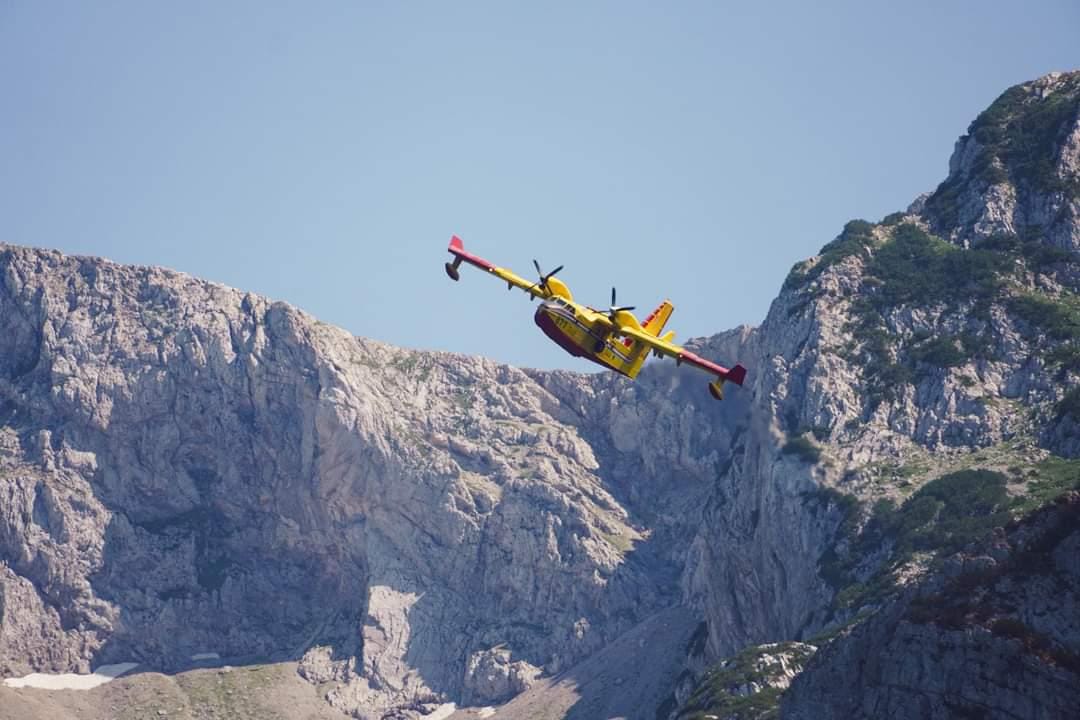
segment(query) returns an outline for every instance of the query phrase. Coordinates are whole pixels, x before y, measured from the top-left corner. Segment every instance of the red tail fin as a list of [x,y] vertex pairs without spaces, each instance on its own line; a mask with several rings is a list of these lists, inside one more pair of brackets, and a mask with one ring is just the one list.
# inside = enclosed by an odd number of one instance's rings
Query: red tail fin
[[740,364],[737,364],[729,370],[725,378],[725,380],[733,382],[741,386],[743,383],[747,372],[745,367]]

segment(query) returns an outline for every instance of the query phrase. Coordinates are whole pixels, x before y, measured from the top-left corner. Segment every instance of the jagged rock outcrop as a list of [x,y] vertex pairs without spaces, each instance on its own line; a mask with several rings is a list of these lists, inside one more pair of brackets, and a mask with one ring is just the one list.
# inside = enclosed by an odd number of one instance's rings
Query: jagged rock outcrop
[[1049,245],[1071,252],[1080,252],[1080,115],[1076,99],[1080,96],[1080,72],[1057,73],[1009,89],[975,120],[958,141],[949,164],[949,176],[927,200],[924,213],[935,229],[955,240],[974,244],[998,234],[1038,233]]
[[530,687],[541,673],[540,669],[524,661],[511,662],[511,650],[504,648],[493,648],[472,654],[467,663],[462,700],[464,704],[469,705],[506,701]]
[[1080,547],[1080,494],[1075,493],[996,537],[990,545],[952,558],[942,574],[930,578],[821,651],[783,699],[783,717],[795,720],[812,719],[1003,717],[1026,719],[1071,717],[1080,705],[1080,577],[1077,551]]

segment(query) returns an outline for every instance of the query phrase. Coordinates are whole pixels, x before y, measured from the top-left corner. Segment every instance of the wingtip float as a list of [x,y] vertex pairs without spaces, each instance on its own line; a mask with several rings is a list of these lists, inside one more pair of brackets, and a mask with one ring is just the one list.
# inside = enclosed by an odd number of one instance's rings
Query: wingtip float
[[462,263],[470,264],[506,282],[509,289],[518,288],[530,295],[530,300],[538,298],[542,301],[534,316],[535,322],[546,335],[571,355],[584,358],[632,379],[636,377],[651,351],[656,357],[673,357],[677,364],[687,363],[706,371],[716,377],[708,385],[710,395],[720,401],[723,397],[723,386],[727,381],[742,386],[746,375],[746,368],[739,364],[729,369],[701,357],[672,342],[674,332],[663,333],[664,327],[674,308],[670,301],[665,300],[641,322],[632,314],[634,307],[616,305],[616,290],[612,287],[611,306],[606,312],[576,302],[567,286],[555,276],[564,266],[545,274],[534,259],[538,280],[532,282],[466,251],[460,238],[454,234],[447,249],[455,258],[445,264],[446,273],[454,282],[460,279],[459,269]]

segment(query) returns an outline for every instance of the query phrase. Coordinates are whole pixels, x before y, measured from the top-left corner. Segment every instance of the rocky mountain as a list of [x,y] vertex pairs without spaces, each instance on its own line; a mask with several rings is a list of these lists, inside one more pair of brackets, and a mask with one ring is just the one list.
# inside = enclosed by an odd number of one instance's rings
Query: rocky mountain
[[[909,585],[940,580],[948,558],[1080,483],[1080,255],[1080,73],[1054,74],[1009,90],[978,117],[957,144],[947,178],[936,191],[878,223],[852,221],[819,255],[794,267],[758,333],[760,372],[750,423],[761,422],[768,431],[750,434],[742,463],[732,464],[732,487],[753,488],[756,501],[731,504],[721,495],[696,542],[713,553],[700,567],[712,571],[758,550],[754,561],[698,583],[710,624],[710,651],[723,656],[744,642],[798,639],[827,647],[825,660],[815,660],[796,681],[796,688],[820,684],[816,706],[807,691],[791,692],[783,716],[822,718],[824,673],[856,675],[863,666],[890,663],[891,638],[881,635],[854,648],[849,630],[883,614],[900,613]],[[1017,688],[1028,704],[1022,710],[1007,694],[1015,648],[1004,643],[983,648],[1003,655],[984,666],[978,717],[1050,717],[1071,695],[1048,696],[1035,685]],[[901,673],[920,667],[903,700],[940,718],[971,704],[971,694],[953,697],[931,682],[941,677],[912,643]],[[868,700],[860,685],[835,717],[890,717],[896,705]],[[975,670],[958,656],[972,647],[931,650],[960,680]],[[738,507],[758,509],[766,527],[740,544]],[[725,636],[767,606],[780,616],[754,624],[758,637]],[[773,583],[773,592],[748,592],[739,578],[756,573]],[[801,576],[789,573],[783,560],[762,558],[762,548],[805,563]],[[1071,604],[1044,593],[1042,613],[1069,613]],[[1062,653],[1077,652],[1076,637],[1049,632]],[[732,588],[731,596],[709,597],[709,588]],[[774,702],[759,715],[740,713],[739,718],[775,715]],[[785,534],[787,553],[779,540],[763,542],[770,533]]]
[[[290,307],[165,270],[124,266],[7,246],[1,252],[0,335],[7,339],[0,363],[2,452],[0,669],[7,675],[133,660],[153,669],[180,669],[196,654],[296,660],[302,677],[326,687],[332,705],[360,715],[429,710],[447,701],[487,706],[511,698],[539,677],[567,669],[648,617],[680,602],[679,576],[696,511],[730,452],[746,399],[718,406],[683,374],[662,368],[637,386],[600,376],[525,372],[477,358],[407,351],[349,336]],[[716,338],[710,351],[736,354],[748,330]],[[675,433],[658,439],[656,422]]]
[[837,718],[1072,717],[1080,705],[1080,530],[1080,493],[1071,492],[1023,521],[996,532],[985,546],[951,556],[940,572],[915,585],[900,598],[845,632],[845,636],[818,654],[785,699],[785,718]]
[[[747,385],[716,404],[696,373],[654,360],[633,384],[610,375],[520,370],[477,358],[405,350],[348,335],[292,307],[174,272],[0,245],[0,674],[70,670],[129,660],[166,673],[185,669],[197,653],[218,653],[234,665],[287,662],[334,708],[361,718],[417,717],[449,706],[501,706],[494,717],[761,717],[810,717],[829,701],[829,682],[843,675],[842,708],[878,709],[903,700],[953,708],[953,697],[929,681],[945,675],[917,662],[923,651],[962,679],[965,657],[986,655],[978,698],[986,717],[1050,717],[1080,680],[1066,660],[1080,650],[1070,624],[1052,619],[1072,608],[1043,591],[1069,572],[1069,550],[1050,552],[1038,583],[1019,599],[1012,556],[1028,553],[1024,531],[1002,531],[1077,484],[1080,473],[1080,73],[1055,74],[1009,90],[971,124],[939,189],[879,223],[854,221],[817,256],[794,267],[763,323],[695,342],[698,353],[750,367]],[[966,623],[941,634],[927,603],[951,607],[950,568],[993,532],[1004,533],[1000,574],[980,585],[986,610],[945,613]],[[1009,664],[1034,659],[1045,679],[1026,688],[1009,685]],[[892,672],[910,681],[891,695],[879,686]],[[897,656],[889,668],[879,659],[885,647]]]

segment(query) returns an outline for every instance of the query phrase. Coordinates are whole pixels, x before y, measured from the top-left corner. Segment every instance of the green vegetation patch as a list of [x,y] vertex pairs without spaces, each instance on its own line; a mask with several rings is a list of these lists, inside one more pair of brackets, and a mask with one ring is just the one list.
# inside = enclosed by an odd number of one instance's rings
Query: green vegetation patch
[[908,353],[909,359],[915,363],[920,363],[940,368],[947,368],[959,366],[965,364],[970,356],[959,338],[951,335],[941,335],[932,338],[911,348]]
[[1033,97],[1023,88],[1019,86],[1007,90],[969,125],[968,133],[980,146],[969,177],[953,176],[945,180],[927,201],[926,208],[948,227],[958,226],[959,196],[965,186],[985,187],[1009,180],[1021,188],[1037,192],[1065,192],[1075,197],[1080,196],[1080,183],[1066,181],[1058,177],[1054,168],[1056,152],[1063,134],[1075,116],[1080,87],[1080,76],[1065,79],[1064,86],[1044,98]]
[[[1006,297],[1009,282],[1025,269],[1041,272],[1059,264],[1077,261],[1070,253],[1046,244],[1038,232],[994,236],[971,248],[960,248],[892,215],[888,239],[879,243],[875,238],[873,225],[859,219],[848,222],[840,236],[823,248],[818,263],[804,271],[805,263],[795,267],[785,282],[785,288],[804,288],[789,310],[792,315],[802,312],[822,291],[804,289],[828,267],[853,254],[863,258],[865,265],[864,292],[851,303],[851,319],[847,326],[854,340],[845,351],[846,360],[862,367],[870,411],[883,401],[896,401],[905,386],[917,382],[935,370],[959,367],[974,359],[989,359],[994,344],[986,331],[918,336],[897,342],[885,320],[896,308],[944,306],[946,312],[963,312],[988,327],[990,306]],[[1080,296],[1065,292],[1058,298],[1040,293],[1026,293],[1008,301],[1009,310],[1061,344],[1047,350],[1047,359],[1063,373],[1080,372]]]
[[[1017,261],[1022,260],[1035,269],[1046,269],[1038,263],[1073,261],[1070,254],[1031,238],[1022,240],[1016,236],[996,236],[973,248],[965,249],[942,240],[909,223],[896,226],[891,239],[878,248],[865,267],[873,289],[856,309],[862,314],[872,311],[883,313],[903,305],[924,306],[941,303],[953,306],[974,301],[977,308],[985,308],[988,303],[1000,297],[1008,279],[1017,272]],[[1080,337],[1080,299],[1067,293],[1061,300],[1032,295],[1020,302],[1018,311],[1032,318],[1040,312],[1050,311],[1045,322],[1063,337]]]
[[1053,339],[1075,341],[1080,339],[1080,298],[1068,292],[1058,299],[1035,293],[1028,293],[1009,300],[1009,307],[1012,312],[1028,323],[1039,328]]
[[405,375],[423,381],[427,380],[430,376],[434,365],[434,361],[430,355],[422,352],[410,351],[406,350],[390,362],[390,365],[398,370]]
[[1061,400],[1057,403],[1056,408],[1057,419],[1061,419],[1067,416],[1071,417],[1076,420],[1080,421],[1080,385],[1068,391]]
[[[841,506],[845,518],[839,530],[839,540],[819,557],[819,573],[837,592],[834,608],[854,608],[883,599],[893,592],[892,569],[910,561],[918,552],[933,556],[949,555],[987,537],[994,528],[1006,526],[1014,517],[1026,515],[1072,489],[1080,489],[1080,461],[1051,456],[1025,470],[1018,466],[1009,469],[1013,474],[1028,477],[1021,495],[1012,496],[1007,489],[1008,477],[1000,472],[983,469],[966,469],[944,475],[925,484],[899,505],[888,499],[879,500],[870,510],[868,519],[859,529],[865,506],[853,497]],[[868,576],[857,571],[866,558],[884,554],[884,558]],[[834,496],[843,494],[829,488],[828,494],[817,492],[818,501],[839,502]]]
[[863,504],[856,496],[845,493],[828,486],[823,485],[804,495],[808,500],[826,508],[834,507],[840,512],[843,519],[841,530],[854,532],[857,527]]
[[856,308],[856,319],[846,327],[856,338],[851,349],[844,355],[847,360],[862,367],[864,380],[866,384],[865,395],[870,409],[876,408],[883,400],[896,400],[899,396],[899,390],[905,385],[914,381],[915,377],[910,368],[895,361],[892,348],[893,341],[885,326],[884,320],[877,313],[859,313]]
[[[889,575],[893,568],[910,560],[916,552],[932,553],[953,552],[982,537],[995,527],[1002,526],[1012,518],[1009,510],[1013,503],[1006,489],[1006,475],[986,470],[963,470],[942,476],[926,484],[898,506],[892,500],[884,499],[874,504],[869,519],[860,533],[858,526],[863,507],[857,501],[848,503],[845,508],[846,516],[839,535],[847,542],[843,552],[838,552],[835,544],[826,550],[819,559],[819,574],[839,593],[834,602],[839,607],[856,606],[891,592],[892,582]],[[862,583],[857,580],[856,569],[866,558],[887,550],[887,559]]]
[[[1023,496],[1014,499],[1012,508],[1015,515],[1025,515],[1050,502],[1069,490],[1080,489],[1080,459],[1067,459],[1055,456],[1051,456],[1037,464],[1029,472],[1029,480]],[[1077,393],[1080,397],[1080,389]]]
[[[891,239],[880,246],[866,264],[867,292],[852,303],[852,319],[847,327],[856,341],[846,357],[862,365],[869,406],[873,408],[883,400],[895,400],[904,385],[916,382],[935,368],[958,367],[973,359],[985,358],[991,353],[992,343],[985,334],[971,333],[914,336],[906,348],[899,345],[887,329],[885,318],[891,311],[903,306],[925,307],[942,304],[954,312],[965,306],[974,318],[988,318],[990,304],[1004,295],[1008,279],[1016,270],[1021,244],[1016,238],[994,239],[976,248],[964,249],[944,241],[909,223],[902,223],[893,230]],[[1064,310],[1060,310],[1047,321],[1066,325],[1072,321],[1058,317]]]
[[1070,373],[1080,373],[1080,296],[1067,292],[1056,298],[1039,293],[1030,292],[1013,298],[1009,301],[1009,310],[1030,326],[1044,333],[1051,340],[1060,343],[1047,351],[1045,357],[1048,364],[1057,368],[1061,378]]
[[997,472],[986,470],[963,470],[942,476],[924,485],[899,507],[886,500],[875,506],[873,522],[879,524],[878,533],[892,540],[895,556],[903,562],[916,552],[954,552],[983,537],[995,527],[1004,526],[1011,518],[1010,509],[1012,501],[1006,489],[1007,476]]
[[476,399],[475,394],[472,388],[457,388],[452,390],[449,396],[452,403],[461,411],[467,411],[471,409],[475,403]]
[[828,626],[804,641],[808,644],[812,645],[820,649],[842,635],[847,630],[856,626],[873,614],[872,610],[864,608],[843,622],[834,625]]
[[782,446],[781,450],[782,454],[789,455],[794,455],[803,462],[810,464],[815,464],[821,460],[821,450],[815,443],[805,436],[799,436],[790,439]]
[[[812,657],[814,650],[807,646],[795,643],[782,643],[777,645],[753,646],[745,649],[735,656],[719,663],[708,670],[679,714],[677,720],[704,720],[710,716],[743,720],[765,720],[779,717],[779,703],[783,690],[766,684],[783,670],[779,658],[771,662],[764,657],[786,654],[788,665],[799,669]],[[762,688],[757,692],[745,695],[734,694],[753,682]]]
[[706,622],[702,620],[697,626],[686,647],[686,655],[693,657],[699,657],[704,655],[708,639],[708,626]]
[[[844,493],[828,486],[820,486],[814,491],[806,494],[807,500],[827,509],[834,508],[841,514],[841,523],[838,530],[840,537],[854,539],[858,537],[859,523],[863,513],[863,503],[856,496]],[[852,582],[851,574],[854,568],[854,563],[849,563],[838,555],[834,546],[828,547],[819,559],[819,574],[835,589],[840,589]]]
[[875,243],[873,232],[874,225],[864,220],[856,219],[846,223],[840,235],[834,240],[822,247],[820,252],[821,260],[815,270],[835,264],[845,258],[854,255],[866,255],[866,250]]
[[1014,260],[1022,259],[1027,267],[1034,271],[1044,272],[1062,264],[1071,264],[1077,261],[1071,252],[1047,243],[1044,233],[1037,227],[1023,229],[1019,234],[998,234],[985,239],[977,245],[979,249],[992,250],[1008,256]]
[[1063,376],[1068,373],[1080,374],[1080,340],[1062,344],[1054,348],[1046,354],[1046,362],[1051,366],[1057,367],[1061,376]]
[[[961,248],[924,231],[916,225],[891,218],[900,224],[889,226],[889,238],[878,244],[871,224],[857,219],[849,222],[838,238],[822,248],[820,262],[807,270],[797,264],[785,282],[785,288],[804,288],[789,310],[790,315],[800,314],[822,291],[805,289],[806,285],[834,263],[856,254],[865,261],[864,292],[852,302],[849,329],[855,341],[846,352],[847,359],[862,366],[870,409],[884,400],[896,400],[903,386],[919,381],[935,368],[959,367],[972,359],[989,358],[992,340],[983,333],[914,337],[908,348],[897,342],[888,329],[885,318],[896,308],[943,306],[950,312],[963,310],[974,319],[988,321],[991,304],[1005,297],[1010,280],[1023,270],[1044,271],[1059,264],[1077,261],[1070,253],[1046,244],[1038,232],[994,236],[971,248]],[[1032,292],[1008,301],[1011,310],[1064,345],[1050,351],[1052,360],[1064,372],[1080,371],[1080,297],[1065,292],[1059,299]]]
[[992,299],[1001,290],[1003,283],[1002,273],[1012,270],[1012,263],[1009,257],[993,249],[983,248],[964,249],[944,241],[909,223],[896,227],[891,241],[879,248],[867,266],[868,273],[882,282],[877,292],[871,294],[870,300],[876,309],[881,310],[906,304],[927,305],[937,302],[949,302]]
[[975,301],[987,307],[992,299],[1001,289],[1003,282],[1000,273],[1008,267],[1008,260],[991,250],[964,250],[931,235],[912,224],[905,223],[896,227],[890,240],[878,248],[867,264],[869,291],[852,304],[853,319],[848,326],[858,344],[858,351],[850,354],[849,359],[862,364],[869,406],[873,408],[883,401],[896,399],[901,388],[918,380],[931,367],[958,367],[989,344],[984,341],[946,336],[916,338],[906,361],[902,359],[886,326],[885,315],[900,305],[926,305]]
[[215,717],[243,719],[257,719],[284,718],[283,713],[266,708],[263,701],[265,693],[282,682],[283,674],[277,666],[267,665],[233,667],[229,672],[213,671],[197,671],[176,676],[176,683],[186,695],[193,717]]
[[633,549],[633,540],[628,536],[618,533],[600,533],[604,540],[622,554],[625,554]]
[[[1056,153],[1063,135],[1075,116],[1078,97],[1080,93],[1080,77],[1075,76],[1066,80],[1063,87],[1044,98],[1032,98],[1022,87],[1014,87],[1004,93],[970,125],[968,132],[983,147],[976,161],[976,172],[989,181],[999,182],[1004,179],[1003,172],[1016,183],[1028,183],[1036,190],[1048,192],[1068,190],[1065,184],[1057,175],[1054,169]],[[991,169],[994,159],[1004,165],[1004,169]]]
[[807,271],[801,270],[803,263],[797,264],[789,274],[784,284],[785,289],[804,286],[818,277],[829,267],[852,255],[868,256],[867,249],[874,245],[873,224],[857,218],[848,222],[839,236],[820,250],[818,263]]

